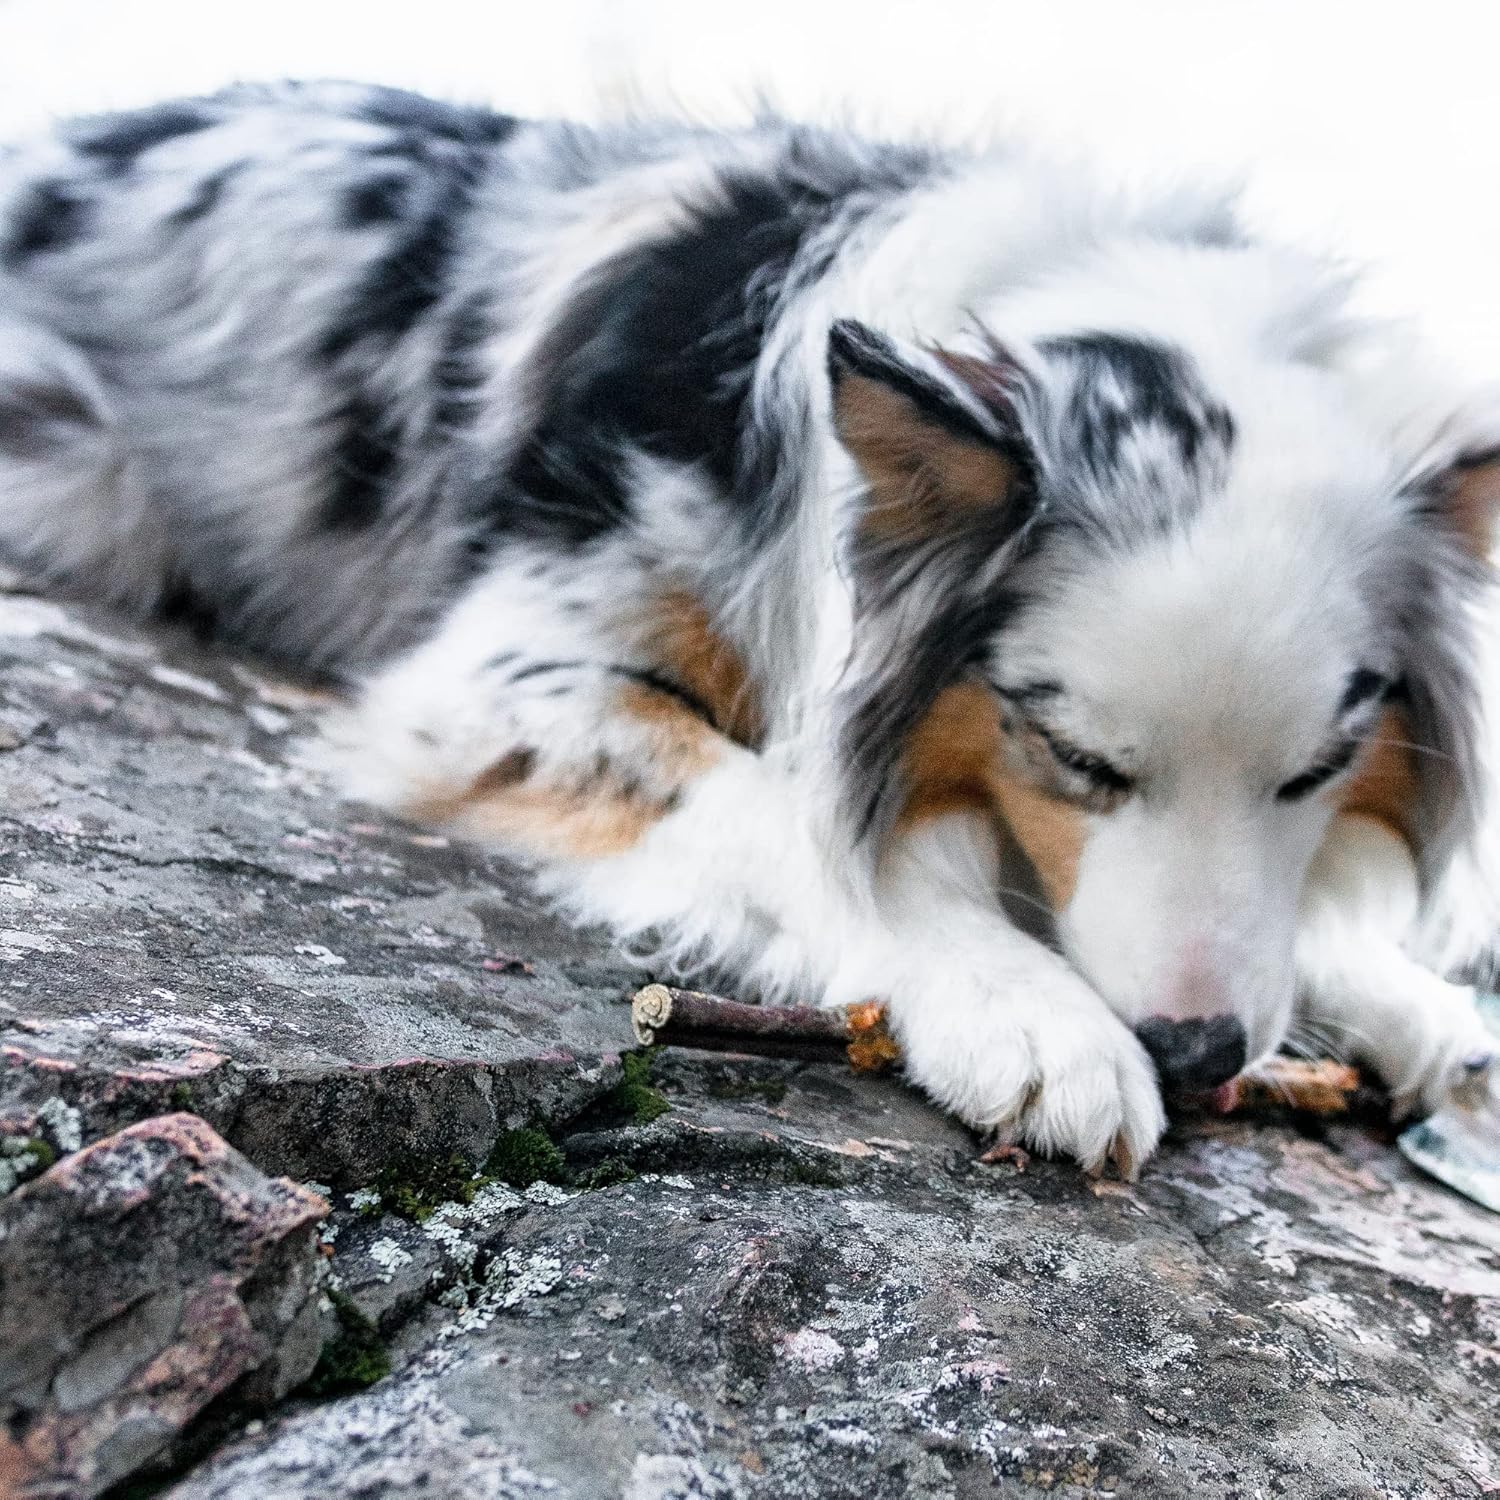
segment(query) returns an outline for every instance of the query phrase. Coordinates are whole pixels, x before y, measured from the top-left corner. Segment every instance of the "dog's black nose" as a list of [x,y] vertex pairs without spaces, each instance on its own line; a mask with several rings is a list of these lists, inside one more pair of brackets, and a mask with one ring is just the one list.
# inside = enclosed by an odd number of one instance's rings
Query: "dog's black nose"
[[1242,1070],[1246,1061],[1247,1043],[1243,1025],[1234,1017],[1223,1015],[1204,1019],[1173,1020],[1165,1017],[1152,1017],[1137,1025],[1135,1032],[1157,1066],[1164,1092],[1189,1093],[1209,1090],[1229,1080]]

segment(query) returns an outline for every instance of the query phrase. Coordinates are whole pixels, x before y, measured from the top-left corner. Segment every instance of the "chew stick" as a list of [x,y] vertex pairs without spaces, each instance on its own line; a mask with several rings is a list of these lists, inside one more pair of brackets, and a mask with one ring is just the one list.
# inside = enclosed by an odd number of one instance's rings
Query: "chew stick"
[[704,1050],[829,1061],[843,1056],[856,1071],[880,1071],[898,1058],[900,1052],[888,1029],[885,1006],[872,1002],[828,1009],[750,1004],[661,984],[647,985],[632,999],[632,1025],[641,1045],[670,1045]]
[[1262,1113],[1279,1109],[1324,1116],[1348,1113],[1362,1082],[1354,1067],[1331,1060],[1307,1060],[1275,1056],[1224,1085],[1216,1102],[1220,1113]]
[[[856,1071],[881,1071],[900,1059],[900,1051],[888,1028],[886,1007],[874,1001],[836,1008],[788,1007],[752,1004],[662,984],[647,985],[632,999],[632,1022],[637,1040],[644,1046],[675,1046],[700,1050],[819,1061],[846,1059]],[[1224,1085],[1196,1104],[1218,1114],[1263,1115],[1288,1110],[1327,1116],[1347,1113],[1362,1082],[1356,1069],[1329,1060],[1309,1061],[1277,1056]]]

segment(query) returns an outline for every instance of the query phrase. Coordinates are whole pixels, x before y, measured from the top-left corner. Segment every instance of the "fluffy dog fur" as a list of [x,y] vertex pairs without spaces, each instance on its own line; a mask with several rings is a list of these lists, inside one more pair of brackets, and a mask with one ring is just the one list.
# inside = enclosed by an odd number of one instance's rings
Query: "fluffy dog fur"
[[1500,901],[1489,524],[1500,481],[1494,413],[1453,400],[1390,335],[1354,326],[1325,267],[1245,238],[1223,201],[1189,193],[1132,203],[1016,151],[975,156],[768,123],[739,133],[530,123],[361,85],[282,85],[74,123],[0,158],[0,545],[58,580],[143,611],[188,613],[242,642],[358,684],[331,736],[351,794],[522,855],[562,906],[684,970],[711,970],[769,998],[888,999],[912,1079],[969,1123],[1132,1172],[1164,1126],[1158,1081],[1207,1087],[1301,1032],[1361,1055],[1415,1108],[1488,1059],[1467,982],[1492,977]]

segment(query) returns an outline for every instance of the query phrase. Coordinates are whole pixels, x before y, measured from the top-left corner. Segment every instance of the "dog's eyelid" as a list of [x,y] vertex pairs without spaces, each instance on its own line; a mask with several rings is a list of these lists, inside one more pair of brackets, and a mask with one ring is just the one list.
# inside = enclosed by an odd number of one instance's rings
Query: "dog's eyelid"
[[1130,791],[1135,786],[1135,779],[1103,757],[1082,749],[1057,735],[1042,724],[1030,721],[1032,726],[1043,740],[1052,756],[1061,767],[1083,778],[1100,790],[1118,793]]
[[1055,701],[1066,696],[1061,683],[1049,679],[1031,681],[1010,685],[992,682],[991,686],[997,694],[1011,704],[1023,708],[1032,704]]
[[1300,801],[1347,769],[1356,757],[1361,741],[1351,738],[1345,740],[1319,759],[1316,764],[1279,786],[1275,792],[1276,800],[1284,802]]
[[1136,778],[1122,770],[1104,757],[1083,749],[1069,740],[1032,711],[1035,705],[1055,703],[1066,698],[1064,687],[1054,680],[1041,679],[1010,685],[991,681],[990,686],[1026,726],[1043,741],[1052,757],[1060,767],[1089,782],[1095,790],[1115,794],[1123,794],[1135,789]]

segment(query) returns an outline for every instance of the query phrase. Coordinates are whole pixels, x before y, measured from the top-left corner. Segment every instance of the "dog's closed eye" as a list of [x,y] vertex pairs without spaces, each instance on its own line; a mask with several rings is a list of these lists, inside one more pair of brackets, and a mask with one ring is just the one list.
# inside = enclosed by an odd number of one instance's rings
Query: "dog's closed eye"
[[1349,721],[1364,722],[1371,712],[1390,697],[1396,686],[1392,679],[1372,669],[1361,667],[1351,672],[1337,711],[1338,722],[1346,731],[1331,747],[1323,752],[1312,766],[1279,786],[1275,792],[1276,800],[1284,802],[1300,801],[1335,778],[1350,766],[1358,754],[1362,741],[1360,735],[1347,732]]
[[1116,797],[1127,795],[1134,787],[1134,779],[1102,757],[1079,748],[1060,738],[1042,726],[1032,724],[1059,766],[1088,783],[1092,789]]
[[1101,811],[1115,805],[1135,789],[1135,779],[1105,757],[1076,745],[1029,710],[1035,705],[1061,697],[1063,690],[1058,684],[1048,681],[995,688],[1014,716],[1035,742],[1042,746],[1056,769],[1062,773],[1063,790],[1076,795],[1077,800],[1094,803]]
[[1288,802],[1300,801],[1344,771],[1354,760],[1360,742],[1354,738],[1343,742],[1319,759],[1315,765],[1284,783],[1275,790],[1277,801]]

